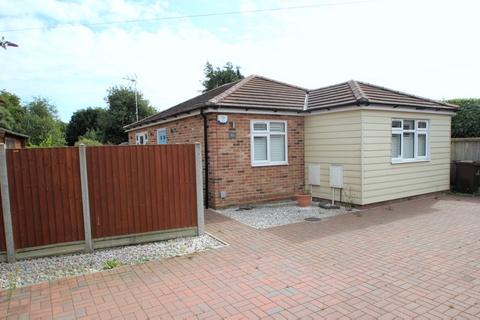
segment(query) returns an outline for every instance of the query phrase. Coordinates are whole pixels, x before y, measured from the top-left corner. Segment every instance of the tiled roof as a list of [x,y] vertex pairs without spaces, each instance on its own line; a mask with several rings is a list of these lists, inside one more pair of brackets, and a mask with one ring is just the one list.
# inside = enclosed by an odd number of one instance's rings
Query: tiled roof
[[417,96],[375,85],[358,81],[352,80],[350,81],[309,91],[308,104],[308,109],[313,110],[348,105],[378,105],[399,106],[421,108],[428,108],[456,110],[458,106]]
[[285,109],[302,111],[304,106],[306,89],[258,76],[250,76],[227,92],[216,98],[212,99],[213,103],[220,106],[243,107],[269,109]]
[[303,109],[306,89],[298,87],[256,75],[253,75],[246,78],[213,89],[161,112],[133,123],[125,126],[125,130],[155,122],[177,115],[195,110],[205,106],[247,107],[249,108],[272,109],[302,111]]
[[303,112],[306,100],[308,105],[307,111],[353,105],[363,106],[370,105],[377,105],[391,106],[456,110],[458,106],[417,96],[354,80],[322,88],[311,90],[255,75],[218,87],[179,104],[159,113],[126,126],[125,129],[129,129],[163,120],[175,116],[193,111],[203,107],[220,107],[243,108],[269,110],[283,110]]
[[156,122],[166,118],[196,110],[197,109],[207,104],[209,100],[218,96],[229,89],[234,86],[242,80],[240,80],[235,82],[229,83],[208,91],[191,99],[187,100],[168,109],[151,116],[145,118],[124,127],[127,129],[132,128],[148,124],[149,123]]

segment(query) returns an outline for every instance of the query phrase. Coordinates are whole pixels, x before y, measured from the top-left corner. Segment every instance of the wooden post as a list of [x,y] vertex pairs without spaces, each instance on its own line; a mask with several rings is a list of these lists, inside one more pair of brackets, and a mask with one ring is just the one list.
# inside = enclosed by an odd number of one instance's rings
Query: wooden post
[[93,252],[93,247],[91,231],[91,226],[90,213],[89,200],[88,179],[87,166],[86,153],[86,149],[84,144],[80,144],[79,147],[80,176],[81,180],[82,207],[83,211],[83,215],[85,238],[85,252]]
[[8,176],[7,166],[6,151],[6,147],[4,143],[0,143],[0,184],[2,203],[2,207],[4,228],[6,244],[7,256],[7,261],[10,263],[15,262],[15,252],[13,232],[11,212],[9,191]]
[[196,143],[195,146],[196,182],[196,189],[197,211],[197,225],[198,235],[204,235],[204,212],[203,189],[203,173],[202,160],[201,145],[198,143]]

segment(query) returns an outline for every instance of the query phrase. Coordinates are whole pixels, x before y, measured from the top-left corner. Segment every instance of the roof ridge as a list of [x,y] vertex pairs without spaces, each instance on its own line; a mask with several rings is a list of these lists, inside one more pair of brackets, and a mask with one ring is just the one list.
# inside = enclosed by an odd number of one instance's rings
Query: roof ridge
[[369,99],[368,97],[361,88],[357,81],[355,80],[351,80],[347,82],[351,89],[354,96],[357,102],[357,103],[361,104],[363,103],[367,104],[369,103]]
[[[224,99],[229,95],[234,92],[247,83],[255,77],[255,75],[251,75],[241,80],[236,80],[239,82],[234,85],[233,86],[214,97],[207,101],[213,104],[217,104]],[[222,86],[217,87],[218,88]]]
[[284,85],[301,90],[306,92],[310,91],[309,89],[299,86],[291,84],[281,81],[266,77],[265,76],[257,75],[256,76],[255,74],[251,76],[258,78],[268,81],[273,82]]
[[287,86],[303,91],[304,91],[306,94],[309,90],[305,88],[290,84],[280,81],[272,79],[262,76],[254,74],[253,74],[241,80],[236,84],[227,90],[209,100],[210,103],[217,104],[219,103],[231,94],[233,93],[255,78],[264,80]]
[[336,87],[342,85],[348,84],[348,82],[340,82],[342,83],[338,83],[331,85],[320,87],[313,89],[309,90],[309,92],[313,92],[319,90],[325,89],[329,89],[333,87]]
[[457,108],[459,107],[457,105],[428,98],[408,93],[405,92],[392,89],[386,87],[373,84],[367,82],[357,81],[356,82],[364,85],[369,86],[388,91],[398,94],[404,95],[410,97],[427,101],[450,107]]

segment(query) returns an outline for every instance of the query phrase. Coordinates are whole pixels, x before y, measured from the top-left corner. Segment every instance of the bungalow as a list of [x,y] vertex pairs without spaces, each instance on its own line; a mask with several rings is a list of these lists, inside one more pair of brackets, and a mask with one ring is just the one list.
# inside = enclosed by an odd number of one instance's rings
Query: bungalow
[[[316,198],[341,200],[361,205],[440,191],[449,190],[450,150],[450,122],[457,106],[400,92],[359,81],[350,81],[314,90],[310,90],[259,76],[253,75],[244,79],[218,87],[159,113],[126,126],[130,144],[201,143],[204,151],[204,167],[207,206],[216,208],[247,203],[288,198],[306,189]],[[332,195],[332,186],[340,188],[341,192]]]

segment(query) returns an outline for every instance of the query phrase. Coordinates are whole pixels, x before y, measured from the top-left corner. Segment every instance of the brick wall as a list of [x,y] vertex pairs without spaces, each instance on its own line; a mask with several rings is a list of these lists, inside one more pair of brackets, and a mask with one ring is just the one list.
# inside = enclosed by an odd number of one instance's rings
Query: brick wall
[[[217,114],[207,114],[208,130],[209,164],[209,203],[211,208],[217,208],[241,204],[287,198],[304,189],[304,122],[303,117],[287,116],[276,116],[241,114],[228,114],[228,124],[218,124],[217,119]],[[288,135],[288,165],[256,167],[251,167],[250,130],[250,120],[282,120],[287,121]],[[167,143],[191,143],[200,142],[203,150],[203,118],[199,115],[129,132],[129,144],[135,144],[135,133],[148,131],[148,144],[156,144],[156,129],[161,128],[167,128]],[[225,191],[227,195],[225,199],[220,199],[220,191]]]
[[[291,197],[296,193],[304,189],[304,122],[303,117],[287,116],[276,116],[241,114],[228,114],[228,124],[219,124],[216,120],[216,114],[210,114],[208,120],[209,127],[208,136],[210,165],[209,184],[211,206],[216,208],[239,204],[271,200]],[[288,131],[288,165],[252,167],[251,163],[250,130],[250,120],[286,120]],[[226,191],[226,199],[220,199],[220,191]],[[234,139],[229,133],[235,134]]]
[[173,121],[163,124],[153,126],[129,132],[129,144],[135,144],[136,142],[135,133],[148,131],[148,144],[157,144],[157,129],[162,128],[167,128],[167,143],[194,143],[198,142],[202,143],[203,148],[203,118],[199,115],[195,116],[189,117]]

